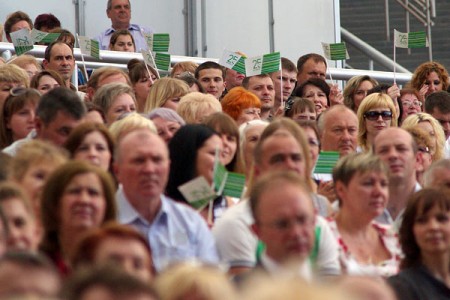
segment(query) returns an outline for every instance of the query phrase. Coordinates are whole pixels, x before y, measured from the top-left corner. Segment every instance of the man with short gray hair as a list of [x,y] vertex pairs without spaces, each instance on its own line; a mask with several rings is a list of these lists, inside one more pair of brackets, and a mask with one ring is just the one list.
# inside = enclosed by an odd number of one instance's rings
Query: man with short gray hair
[[106,13],[112,24],[111,28],[107,29],[99,35],[96,39],[99,41],[101,50],[108,50],[111,36],[117,30],[128,30],[134,38],[135,46],[136,53],[142,49],[147,50],[148,48],[143,32],[151,34],[152,30],[140,26],[136,24],[130,24],[131,16],[131,4],[129,0],[108,0],[107,5]]

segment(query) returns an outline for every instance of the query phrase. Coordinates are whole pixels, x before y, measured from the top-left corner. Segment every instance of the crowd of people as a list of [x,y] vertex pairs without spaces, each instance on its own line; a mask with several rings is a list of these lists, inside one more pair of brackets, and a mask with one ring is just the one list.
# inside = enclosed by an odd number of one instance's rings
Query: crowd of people
[[[136,59],[130,60],[127,72],[111,66],[95,69],[84,86],[74,86],[71,80],[76,65],[73,50],[75,39],[52,14],[41,14],[33,23],[26,13],[19,11],[10,14],[4,25],[6,40],[11,42],[10,33],[25,28],[62,33],[57,40],[47,45],[42,63],[29,54],[4,58],[0,68],[0,298],[23,297],[74,299],[158,299],[164,300],[197,299],[328,299],[395,300],[450,299],[450,127],[449,75],[445,67],[434,61],[420,63],[407,85],[379,83],[368,75],[351,77],[341,91],[337,85],[326,82],[327,60],[317,53],[301,54],[296,64],[283,56],[279,71],[249,77],[210,61],[200,64],[185,62],[175,64],[167,77],[160,78],[157,70]],[[102,49],[137,52],[147,47],[143,33],[152,31],[132,23],[130,0],[108,0],[106,12],[112,26],[97,37]],[[221,164],[226,172],[245,175],[245,187],[240,197],[232,197],[213,190]],[[213,194],[199,205],[182,188],[194,183]],[[325,152],[334,152],[339,158],[330,173],[315,168]]]

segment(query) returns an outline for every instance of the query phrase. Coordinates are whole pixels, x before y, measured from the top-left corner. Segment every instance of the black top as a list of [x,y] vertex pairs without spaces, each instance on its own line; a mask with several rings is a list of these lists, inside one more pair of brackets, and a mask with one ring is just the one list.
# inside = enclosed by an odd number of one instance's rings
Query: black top
[[446,286],[443,282],[434,277],[424,265],[421,265],[409,268],[402,271],[397,275],[389,278],[388,281],[395,291],[398,299],[401,300],[446,300],[450,299],[450,288]]

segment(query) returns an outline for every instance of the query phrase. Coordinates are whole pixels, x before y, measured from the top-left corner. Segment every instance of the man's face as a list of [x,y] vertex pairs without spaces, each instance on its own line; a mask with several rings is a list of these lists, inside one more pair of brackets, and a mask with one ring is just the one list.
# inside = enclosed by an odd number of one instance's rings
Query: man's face
[[435,106],[431,115],[440,123],[444,131],[446,139],[448,139],[450,136],[450,113],[446,113],[446,114],[443,113],[437,108]]
[[450,188],[450,169],[443,167],[439,168],[435,168],[437,169],[433,170],[433,174],[432,181],[428,183],[426,187],[435,188],[441,188],[445,187],[446,188]]
[[313,247],[314,241],[314,233],[315,219],[314,208],[310,196],[301,188],[290,183],[280,182],[275,189],[267,189],[261,196],[255,214],[256,218],[255,223],[252,228],[259,238],[266,246],[267,255],[278,263],[282,263],[291,260],[298,260],[302,261],[307,259]]
[[111,10],[107,10],[107,16],[111,19],[112,27],[115,29],[127,29],[130,23],[131,15],[131,8],[129,0],[112,0],[111,6]]
[[249,81],[248,86],[248,90],[257,95],[261,102],[261,109],[266,111],[274,107],[275,92],[274,85],[270,77],[264,77],[252,76]]
[[312,78],[319,78],[325,80],[326,78],[326,66],[324,62],[316,62],[311,58],[307,60],[303,66],[302,70],[297,74],[297,81],[298,85],[300,85],[306,81]]
[[356,115],[352,111],[346,110],[335,110],[327,113],[326,118],[324,121],[324,127],[321,138],[322,151],[338,151],[341,157],[356,151],[357,144],[358,122]]
[[284,69],[282,71],[275,72],[271,74],[271,78],[273,82],[275,91],[275,99],[280,102],[281,102],[280,95],[281,88],[282,89],[283,97],[283,101],[287,101],[287,100],[291,94],[295,86],[297,74],[295,71],[291,72],[288,71]]
[[47,140],[58,146],[64,144],[72,130],[82,122],[82,120],[78,120],[66,113],[62,111],[58,111],[55,117],[49,124],[44,124],[37,116],[36,121],[36,127],[37,135],[40,139]]
[[237,86],[241,86],[242,84],[242,82],[245,77],[246,76],[236,71],[231,69],[227,69],[226,71],[225,78],[225,83],[227,90],[231,90],[233,88]]
[[220,98],[225,88],[224,81],[222,75],[222,70],[213,68],[208,69],[204,69],[199,72],[198,76],[198,80],[206,92],[212,95],[218,99]]
[[261,159],[261,163],[255,166],[258,176],[270,171],[287,170],[293,171],[302,177],[306,175],[305,166],[305,156],[296,139],[290,134],[285,131],[281,131],[273,135],[265,140],[262,146]]
[[75,65],[75,60],[71,48],[67,44],[61,43],[57,43],[59,44],[54,45],[51,52],[49,61],[44,60],[44,65],[45,69],[53,70],[59,73],[67,83],[69,81],[72,75]]
[[136,206],[140,203],[158,198],[164,192],[168,178],[169,170],[169,160],[167,147],[162,139],[158,136],[147,131],[139,130],[130,133],[123,137],[119,146],[120,152],[118,161],[114,163],[114,169],[117,179],[123,186],[124,192],[131,204]]
[[389,168],[389,183],[404,182],[413,178],[415,179],[416,155],[413,150],[412,142],[412,138],[410,134],[404,130],[399,128],[389,128],[380,132],[376,137],[374,141],[374,153],[380,157],[386,164]]

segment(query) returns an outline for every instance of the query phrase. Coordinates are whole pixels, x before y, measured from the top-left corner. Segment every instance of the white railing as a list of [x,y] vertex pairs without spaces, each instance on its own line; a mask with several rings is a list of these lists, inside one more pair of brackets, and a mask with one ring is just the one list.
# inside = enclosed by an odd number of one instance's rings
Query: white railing
[[[411,79],[411,73],[398,73],[367,70],[348,69],[336,68],[329,68],[329,72],[334,80],[340,80],[345,81],[356,75],[368,75],[380,82],[390,83],[394,82],[394,78],[398,84],[404,84]],[[85,64],[87,68],[94,68],[94,69],[105,66],[114,66],[122,69],[126,69],[126,65],[129,60],[135,58],[142,60],[142,55],[139,53],[131,53],[111,51],[101,50],[101,60],[90,57],[84,56]],[[218,61],[218,58],[205,58],[195,57],[179,56],[171,55],[171,61],[172,65],[178,62],[185,61],[193,61],[199,64],[208,61]],[[45,46],[34,46],[34,49],[27,53],[41,60],[44,58]],[[6,50],[8,50],[14,53],[14,46],[10,43],[0,42],[0,53]],[[74,56],[78,65],[83,65],[79,48],[74,48]]]

